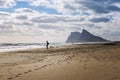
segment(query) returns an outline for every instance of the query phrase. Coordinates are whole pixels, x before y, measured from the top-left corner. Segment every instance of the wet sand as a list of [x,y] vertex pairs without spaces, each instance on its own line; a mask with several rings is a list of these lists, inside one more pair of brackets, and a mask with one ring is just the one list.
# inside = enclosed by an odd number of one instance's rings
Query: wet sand
[[106,45],[100,44],[98,45],[71,45],[56,47],[48,49],[50,50],[42,49],[34,49],[22,51],[16,51],[12,52],[0,53],[0,80],[120,80],[120,45]]

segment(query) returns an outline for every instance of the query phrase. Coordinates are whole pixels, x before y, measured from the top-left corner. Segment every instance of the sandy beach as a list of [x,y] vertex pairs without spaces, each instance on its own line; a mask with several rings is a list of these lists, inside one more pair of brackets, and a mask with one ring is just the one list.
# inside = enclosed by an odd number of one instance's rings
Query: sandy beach
[[106,45],[101,44],[97,45],[70,45],[55,47],[53,47],[47,50],[43,48],[39,49],[34,49],[22,51],[18,51],[10,52],[0,53],[0,80],[120,80],[120,45]]

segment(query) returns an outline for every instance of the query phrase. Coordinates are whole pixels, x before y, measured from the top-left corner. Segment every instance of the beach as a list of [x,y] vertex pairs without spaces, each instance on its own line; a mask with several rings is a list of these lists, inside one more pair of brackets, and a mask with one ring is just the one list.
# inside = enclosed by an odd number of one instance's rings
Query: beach
[[93,44],[85,45],[75,44],[73,45],[67,45],[52,47],[48,49],[48,50],[44,48],[30,49],[18,51],[5,52],[1,52],[0,55],[0,80],[120,80],[120,45],[113,45],[97,44],[91,45]]

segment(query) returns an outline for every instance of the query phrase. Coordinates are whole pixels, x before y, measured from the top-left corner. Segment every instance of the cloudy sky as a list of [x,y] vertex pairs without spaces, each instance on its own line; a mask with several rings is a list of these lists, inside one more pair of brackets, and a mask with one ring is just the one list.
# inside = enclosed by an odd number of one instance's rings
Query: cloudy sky
[[65,42],[69,34],[74,31],[78,31],[81,32],[83,28],[94,34],[105,38],[109,40],[120,40],[120,0],[0,0],[0,42],[46,42],[44,41],[48,40],[51,42]]

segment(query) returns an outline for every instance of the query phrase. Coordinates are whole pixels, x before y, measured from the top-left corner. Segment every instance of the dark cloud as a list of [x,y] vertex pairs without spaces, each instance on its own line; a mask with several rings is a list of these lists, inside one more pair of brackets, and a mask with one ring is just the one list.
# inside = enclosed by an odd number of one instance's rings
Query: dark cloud
[[89,2],[91,3],[88,2],[83,4],[85,5],[83,6],[85,6],[90,9],[96,12],[97,13],[107,13],[111,12],[107,9],[106,10],[106,6],[102,6],[101,4],[93,2],[94,3]]
[[23,22],[22,25],[30,26],[34,25],[34,23],[28,22]]
[[59,21],[58,19],[51,17],[53,18],[49,17],[45,18],[46,17],[36,17],[31,20],[32,22],[41,23],[55,23]]
[[5,4],[5,0],[0,0],[0,4],[1,6]]
[[46,16],[47,17],[43,16],[45,17],[36,17],[31,20],[32,22],[41,23],[57,23],[62,21],[63,22],[76,22],[85,21],[86,19],[85,18],[75,19],[69,17],[55,16],[54,17]]
[[110,11],[120,11],[120,8],[114,5],[111,5],[106,8]]
[[28,19],[28,17],[23,15],[16,16],[17,19],[21,19],[24,20]]
[[56,17],[59,21],[68,22],[79,22],[82,21],[80,22],[87,20],[85,18],[75,19],[68,17]]
[[107,18],[94,18],[89,21],[97,23],[102,22],[109,22],[111,20]]
[[76,0],[76,3],[80,3],[79,4],[84,6],[82,7],[87,7],[85,8],[92,10],[97,13],[109,13],[114,11],[118,12],[116,11],[120,11],[120,7],[114,5],[114,3],[120,3],[120,0],[88,0],[90,1],[83,0],[85,1]]
[[74,24],[74,27],[71,27],[77,30],[82,29],[80,28],[84,28],[87,27],[85,28],[96,29],[101,29],[103,27],[93,24]]
[[72,10],[76,10],[77,9],[73,6],[69,4],[64,5],[64,8]]
[[59,29],[57,27],[50,25],[45,24],[43,25],[39,25],[39,28],[42,29]]
[[48,29],[60,31],[64,31],[65,29],[62,28],[57,26],[47,24],[44,24],[37,26],[41,29],[45,29],[45,30],[47,29],[50,30]]
[[113,3],[120,2],[120,0],[91,0],[93,1],[102,2],[106,2]]
[[17,26],[15,25],[20,26],[30,26],[34,25],[34,23],[25,21],[21,22],[9,21],[3,21],[5,22],[2,24],[8,25],[12,25],[10,24]]

